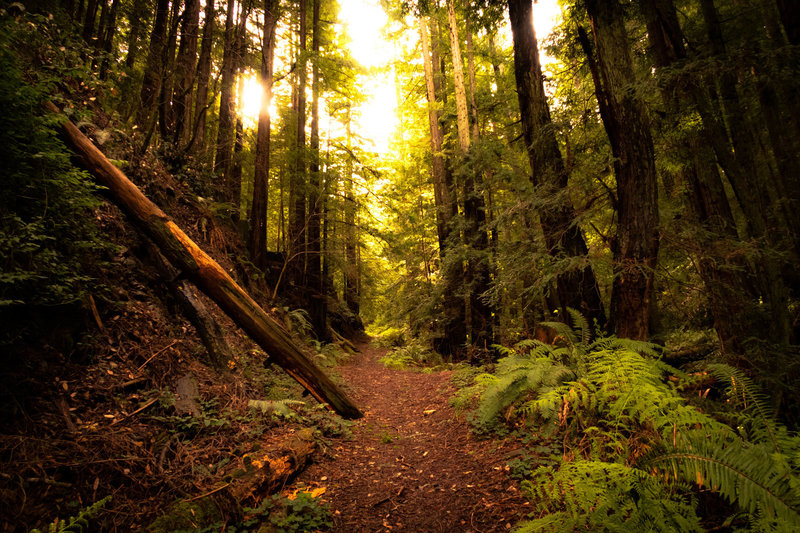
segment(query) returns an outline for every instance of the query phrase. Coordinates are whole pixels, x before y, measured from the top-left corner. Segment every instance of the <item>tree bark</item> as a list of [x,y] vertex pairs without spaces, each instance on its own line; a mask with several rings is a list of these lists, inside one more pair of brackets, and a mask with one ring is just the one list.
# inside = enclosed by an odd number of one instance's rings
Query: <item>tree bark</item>
[[440,256],[445,256],[449,231],[449,226],[452,216],[452,195],[447,183],[445,174],[446,170],[443,152],[443,133],[440,125],[441,115],[440,105],[437,101],[437,94],[434,77],[434,63],[431,58],[430,51],[430,38],[427,27],[428,23],[425,18],[418,19],[422,48],[424,72],[425,76],[432,159],[431,171],[434,191],[434,200],[437,210],[437,233],[439,244]]
[[234,87],[236,71],[236,50],[237,28],[235,8],[236,0],[227,0],[227,9],[224,38],[223,53],[223,59],[221,70],[220,102],[214,171],[222,178],[224,195],[227,201],[234,202],[230,181],[231,164],[234,145],[235,115],[235,102]]
[[225,339],[222,329],[186,281],[180,278],[180,274],[163,256],[154,244],[149,245],[149,254],[184,315],[194,327],[206,350],[213,367],[219,371],[229,371],[228,362],[234,360],[230,347]]
[[[345,258],[344,281],[344,299],[347,307],[357,317],[360,313],[359,284],[359,270],[357,250],[358,246],[358,240],[356,228],[356,215],[357,205],[353,190],[353,165],[352,158],[348,158],[344,189],[345,204],[344,208]],[[346,130],[348,151],[351,151],[351,121],[350,108],[348,112]]]
[[188,141],[188,135],[191,131],[192,111],[192,90],[194,85],[197,57],[197,48],[200,6],[200,0],[186,0],[186,5],[181,26],[181,35],[176,64],[176,81],[172,97],[173,114],[175,118],[175,125],[173,142],[177,145],[184,144]]
[[172,103],[173,88],[175,83],[175,65],[178,31],[182,17],[181,6],[184,0],[173,0],[170,17],[169,29],[164,54],[164,61],[161,90],[159,97],[159,130],[161,138],[165,140],[171,139],[175,125],[175,115]]
[[[742,340],[755,334],[756,326],[745,314],[746,302],[752,295],[747,273],[748,267],[740,261],[727,259],[730,255],[720,246],[727,240],[738,239],[736,226],[713,153],[701,138],[702,130],[686,132],[684,140],[673,142],[669,149],[679,155],[678,159],[684,162],[676,177],[689,188],[689,197],[685,204],[695,220],[705,231],[694,238],[697,244],[696,262],[699,274],[704,283],[722,350],[727,354],[744,354]],[[648,37],[658,75],[686,57],[686,51],[682,40],[671,39],[681,32],[673,0],[640,0],[641,8],[647,25]],[[685,83],[680,83],[677,77],[666,73],[661,92],[668,114],[666,127],[671,131],[678,129],[680,117],[684,107],[690,105],[692,98]]]
[[457,125],[459,145],[462,154],[466,154],[470,146],[470,133],[466,94],[463,71],[463,64],[460,49],[457,21],[454,8],[454,0],[447,0],[447,11],[450,33],[451,52],[453,63],[453,74],[457,116]]
[[623,10],[618,0],[587,0],[586,5],[592,26],[597,52],[599,77],[595,81],[602,88],[597,97],[606,101],[601,106],[601,116],[611,144],[617,181],[618,221],[616,236],[612,246],[614,259],[614,277],[611,306],[611,317],[617,336],[635,339],[647,339],[650,315],[653,299],[653,280],[658,250],[658,215],[656,175],[653,144],[647,110],[632,88],[635,79],[630,52],[631,47],[625,26]]
[[250,218],[251,227],[249,245],[251,257],[255,265],[264,272],[267,266],[266,258],[267,246],[267,213],[269,193],[269,184],[271,132],[271,123],[270,108],[272,99],[275,43],[276,28],[280,16],[279,7],[279,0],[265,0],[265,18],[263,30],[262,46],[261,77],[263,89],[257,131],[253,197]]
[[148,135],[152,124],[154,111],[158,102],[157,98],[160,92],[163,72],[163,49],[166,37],[167,21],[169,6],[169,0],[158,0],[156,16],[150,38],[150,44],[139,99],[140,103],[136,115],[136,123],[139,129],[144,135]]
[[213,46],[213,37],[215,21],[215,0],[206,0],[204,15],[204,25],[199,58],[197,68],[197,85],[195,101],[194,122],[194,148],[195,152],[202,155],[206,150],[206,121],[208,114],[208,94],[211,65],[211,53]]
[[[465,177],[464,190],[465,241],[467,242],[470,254],[467,263],[467,280],[469,288],[470,336],[472,345],[485,350],[494,343],[493,319],[494,307],[485,301],[484,295],[489,291],[491,284],[489,241],[486,226],[486,208],[483,193],[483,171],[476,167],[469,169]],[[472,35],[468,17],[465,19],[468,66],[468,78],[470,97],[470,115],[472,140],[478,142],[480,131],[476,94],[477,88]]]
[[306,207],[307,195],[306,174],[306,106],[307,64],[306,58],[307,42],[307,30],[306,26],[307,12],[306,0],[299,0],[299,14],[297,71],[296,128],[295,150],[290,184],[289,251],[288,256],[290,263],[291,281],[303,292],[302,305],[306,305],[307,301],[306,288],[307,284],[306,275],[307,251],[306,218],[307,214]]
[[198,247],[187,235],[154,204],[69,121],[63,123],[63,131],[66,142],[78,156],[82,164],[108,192],[113,201],[129,215],[158,246],[166,258],[224,311],[290,375],[316,398],[346,418],[359,418],[363,414],[324,373],[314,365],[279,324],[260,307],[215,261]]
[[[508,0],[514,50],[514,68],[523,134],[531,170],[531,178],[536,196],[551,199],[540,210],[539,217],[548,253],[556,259],[563,256],[586,258],[588,249],[581,231],[576,222],[576,215],[564,191],[568,185],[569,172],[565,167],[552,122],[545,92],[537,41],[532,21],[532,0]],[[591,324],[595,321],[602,326],[607,322],[596,278],[590,264],[582,267],[557,275],[556,290],[560,320],[569,321],[568,308],[573,308],[581,312]]]
[[120,0],[112,0],[112,2],[106,22],[105,27],[101,35],[102,45],[102,49],[105,55],[102,61],[99,76],[101,80],[107,79],[110,59],[112,55],[116,57],[115,50],[113,46],[113,42],[117,27],[116,23]]
[[442,157],[443,174],[442,203],[445,220],[444,248],[440,247],[440,256],[442,275],[442,299],[443,313],[435,331],[434,347],[437,352],[447,356],[461,356],[467,341],[466,304],[464,298],[460,295],[464,274],[461,258],[457,254],[449,253],[460,246],[459,232],[453,229],[452,222],[458,212],[458,206],[451,162],[444,149],[444,140],[447,124],[438,104],[440,100],[443,106],[447,103],[446,76],[446,63],[444,55],[440,53],[441,43],[443,39],[441,27],[435,17],[430,16],[433,97],[437,108],[438,132],[437,141]]
[[320,0],[313,0],[312,15],[312,101],[311,118],[309,175],[310,179],[309,196],[308,247],[308,265],[309,313],[317,338],[321,340],[328,338],[326,296],[323,290],[322,281],[322,259],[321,234],[322,182],[320,170],[320,161],[319,114],[320,80],[319,60],[320,50]]
[[138,57],[140,46],[139,42],[142,31],[147,21],[147,15],[143,14],[146,12],[145,5],[145,0],[135,0],[128,17],[129,27],[125,64],[128,69],[132,69]]

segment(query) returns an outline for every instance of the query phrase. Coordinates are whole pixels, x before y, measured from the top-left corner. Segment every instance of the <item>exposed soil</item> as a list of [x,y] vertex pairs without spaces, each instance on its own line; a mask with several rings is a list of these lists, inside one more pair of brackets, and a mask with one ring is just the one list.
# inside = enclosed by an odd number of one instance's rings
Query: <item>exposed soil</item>
[[425,373],[387,369],[377,361],[386,351],[363,344],[358,346],[360,353],[351,363],[340,369],[351,395],[366,415],[353,426],[351,439],[334,440],[324,456],[320,456],[298,479],[303,483],[326,488],[324,499],[329,502],[335,521],[334,531],[349,532],[407,531],[412,532],[474,532],[507,531],[529,509],[529,505],[521,495],[516,482],[508,476],[506,462],[510,452],[509,444],[474,438],[465,422],[448,404],[454,390],[449,380],[452,372]]

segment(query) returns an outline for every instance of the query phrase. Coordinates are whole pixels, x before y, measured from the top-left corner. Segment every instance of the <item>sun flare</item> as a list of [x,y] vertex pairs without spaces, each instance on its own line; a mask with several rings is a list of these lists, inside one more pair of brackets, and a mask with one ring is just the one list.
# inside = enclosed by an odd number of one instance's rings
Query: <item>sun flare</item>
[[[254,128],[257,124],[261,106],[264,89],[256,73],[250,72],[245,77],[242,86],[243,90],[240,99],[240,108],[246,127]],[[273,114],[274,109],[270,109],[270,114]]]

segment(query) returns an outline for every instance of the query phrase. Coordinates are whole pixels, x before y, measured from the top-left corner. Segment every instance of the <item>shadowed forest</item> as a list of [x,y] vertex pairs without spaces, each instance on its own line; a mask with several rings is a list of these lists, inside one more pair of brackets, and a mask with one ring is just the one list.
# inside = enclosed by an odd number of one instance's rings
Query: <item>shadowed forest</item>
[[792,532],[800,530],[800,5],[793,0],[130,0],[0,0],[0,533],[103,531],[297,532],[690,531]]

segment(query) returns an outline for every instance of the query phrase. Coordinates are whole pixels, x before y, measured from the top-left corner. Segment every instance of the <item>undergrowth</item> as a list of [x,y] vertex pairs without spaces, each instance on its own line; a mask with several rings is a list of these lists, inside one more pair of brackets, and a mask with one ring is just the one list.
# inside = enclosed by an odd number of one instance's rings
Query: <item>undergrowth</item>
[[[719,493],[737,510],[727,519],[730,526],[742,531],[796,531],[800,524],[800,439],[777,421],[753,382],[741,372],[724,364],[708,365],[704,372],[688,375],[660,361],[660,348],[652,344],[603,336],[591,342],[586,322],[576,312],[573,317],[574,330],[563,324],[547,324],[557,329],[561,340],[554,346],[535,341],[524,341],[513,348],[496,347],[504,355],[493,374],[481,373],[455,400],[462,405],[475,398],[478,402],[471,419],[478,432],[527,434],[531,442],[550,439],[561,444],[559,463],[540,461],[537,469],[530,460],[516,469],[526,479],[521,486],[538,510],[517,531],[607,530],[612,531],[702,531],[706,525],[698,512],[697,489]],[[706,402],[699,408],[688,403],[684,395],[710,380],[719,388],[724,401]]]
[[418,342],[412,342],[404,346],[393,349],[378,360],[389,369],[419,369],[431,371],[445,367],[445,362],[440,354]]

